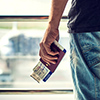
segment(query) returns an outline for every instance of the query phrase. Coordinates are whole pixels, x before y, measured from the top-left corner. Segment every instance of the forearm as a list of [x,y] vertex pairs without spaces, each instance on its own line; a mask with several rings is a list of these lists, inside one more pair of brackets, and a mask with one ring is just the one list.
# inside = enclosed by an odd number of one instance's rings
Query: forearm
[[55,41],[53,40],[57,40],[58,42],[59,38],[59,30],[58,29],[61,17],[62,17],[63,12],[68,0],[52,0],[52,4],[51,11],[49,18],[49,23],[47,28],[45,32],[45,34],[42,41],[41,40],[40,46],[40,50],[39,54],[42,59],[46,62],[49,62],[55,64],[56,62],[54,61],[58,59],[59,58],[55,55],[57,55],[60,53],[56,52],[51,51],[51,47],[50,49],[51,44]]
[[58,29],[60,21],[61,18],[64,11],[66,5],[68,1],[69,0],[52,0],[51,12],[49,18],[49,25],[54,28],[57,29]]

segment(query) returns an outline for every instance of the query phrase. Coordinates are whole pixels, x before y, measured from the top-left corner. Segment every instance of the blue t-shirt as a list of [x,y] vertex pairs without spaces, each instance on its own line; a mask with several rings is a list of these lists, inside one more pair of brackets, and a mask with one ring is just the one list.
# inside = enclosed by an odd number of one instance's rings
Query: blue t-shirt
[[78,33],[87,32],[100,31],[100,0],[72,0],[72,5],[68,15],[69,19],[68,25],[69,31],[69,33]]

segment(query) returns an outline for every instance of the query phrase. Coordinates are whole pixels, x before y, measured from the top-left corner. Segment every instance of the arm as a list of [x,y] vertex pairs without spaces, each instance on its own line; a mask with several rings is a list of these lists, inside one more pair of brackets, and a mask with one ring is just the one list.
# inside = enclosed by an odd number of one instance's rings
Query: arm
[[[59,59],[54,55],[60,54],[57,52],[52,52],[50,48],[50,47],[54,40],[57,40],[58,42],[59,38],[59,30],[58,29],[61,18],[66,5],[68,0],[52,0],[51,13],[50,12],[48,27],[47,28],[44,36],[43,39],[40,44],[40,50],[39,54],[42,59],[47,62],[49,62],[54,64],[57,62],[53,61]],[[54,56],[56,57],[51,57]]]
[[52,0],[51,12],[49,18],[49,24],[55,28],[58,29],[61,18],[66,5],[68,1],[69,0]]

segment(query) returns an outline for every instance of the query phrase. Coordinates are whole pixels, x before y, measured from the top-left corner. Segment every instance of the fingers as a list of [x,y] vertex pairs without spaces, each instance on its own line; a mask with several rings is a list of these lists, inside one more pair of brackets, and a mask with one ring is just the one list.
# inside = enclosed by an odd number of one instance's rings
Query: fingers
[[[51,59],[45,55],[44,56],[42,55],[41,57],[43,61],[48,62],[54,64],[56,64],[56,60],[59,58],[52,59],[51,57]],[[48,58],[49,58],[49,59],[48,60]]]
[[55,55],[57,55],[59,54],[59,52],[55,52],[51,51],[50,46],[46,45],[45,45],[42,43],[40,43],[40,50],[39,54],[42,59],[46,62],[49,62],[55,64],[57,59],[59,58]]
[[59,58],[56,56],[52,56],[48,55],[46,51],[44,51],[40,50],[40,56],[45,59],[50,60],[57,60]]
[[42,60],[49,63],[56,64],[56,61],[54,61],[42,58]]
[[47,53],[48,54],[52,56],[58,55],[60,53],[57,51],[55,52],[51,51],[50,46],[45,44],[44,47]]

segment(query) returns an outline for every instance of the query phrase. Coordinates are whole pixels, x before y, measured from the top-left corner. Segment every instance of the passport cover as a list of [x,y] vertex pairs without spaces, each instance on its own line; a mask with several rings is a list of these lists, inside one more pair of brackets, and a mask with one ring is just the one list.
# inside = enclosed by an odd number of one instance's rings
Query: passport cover
[[55,56],[58,56],[58,61],[57,59],[56,64],[51,64],[53,63],[44,62],[40,57],[40,60],[37,65],[33,68],[33,72],[30,76],[36,80],[36,81],[40,83],[40,82],[42,79],[45,83],[52,74],[53,72],[54,74],[54,72],[62,59],[66,52],[66,50],[56,41],[55,40],[53,44],[52,42],[51,49],[54,53],[55,52],[58,51],[59,53],[60,54]]

